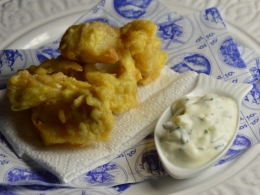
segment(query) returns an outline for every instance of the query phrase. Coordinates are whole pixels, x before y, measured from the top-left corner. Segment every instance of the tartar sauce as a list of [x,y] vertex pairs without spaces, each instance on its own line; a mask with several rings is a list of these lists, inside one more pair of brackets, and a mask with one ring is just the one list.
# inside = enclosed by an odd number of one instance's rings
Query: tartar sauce
[[224,97],[220,97],[214,94],[207,94],[202,97],[186,97],[179,99],[172,103],[171,110],[173,115],[170,121],[163,124],[164,130],[161,142],[163,152],[167,159],[177,166],[185,168],[193,168],[205,164],[221,153],[230,141],[235,133],[238,117],[238,107],[235,101],[232,99]]

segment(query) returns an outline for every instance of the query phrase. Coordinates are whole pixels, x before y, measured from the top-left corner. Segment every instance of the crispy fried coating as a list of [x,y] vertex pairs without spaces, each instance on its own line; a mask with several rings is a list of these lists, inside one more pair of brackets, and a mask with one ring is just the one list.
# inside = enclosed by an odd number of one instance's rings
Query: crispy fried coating
[[79,90],[76,98],[72,97],[53,103],[55,104],[39,106],[32,109],[32,121],[40,133],[40,135],[45,145],[62,144],[66,143],[74,145],[88,145],[94,142],[106,141],[109,137],[113,128],[115,118],[109,107],[109,91],[107,87],[94,88],[92,87],[87,90]]
[[64,59],[61,56],[55,59],[46,60],[38,66],[30,66],[28,69],[20,71],[16,74],[10,77],[8,81],[8,96],[10,101],[12,105],[12,109],[17,111],[22,110],[28,109],[34,107],[51,100],[57,99],[58,102],[60,100],[56,97],[60,97],[63,92],[65,95],[65,89],[70,90],[74,88],[73,85],[82,88],[86,88],[90,87],[90,84],[83,82],[77,82],[76,78],[66,76],[72,76],[76,77],[77,72],[82,72],[83,68],[78,64],[70,60]]
[[48,59],[44,61],[39,65],[37,66],[33,65],[26,69],[27,70],[28,70],[30,74],[46,75],[50,75],[55,73],[62,72],[63,74],[81,81],[85,81],[85,76],[84,78],[83,70],[82,66],[75,62],[68,59],[63,58],[62,56],[58,56],[57,58]]
[[85,23],[69,27],[63,36],[60,44],[59,49],[63,57],[68,59],[77,61],[83,63],[116,63],[119,59],[119,55],[118,51],[119,51],[123,48],[120,39],[120,31],[117,27],[113,27],[105,23],[99,22],[94,21],[94,22]]
[[16,111],[23,110],[38,106],[42,104],[48,104],[46,103],[61,101],[62,99],[77,95],[78,91],[90,88],[92,86],[86,82],[79,81],[72,77],[68,77],[61,72],[50,75],[41,75],[35,74],[31,75],[28,70],[22,70],[17,73],[9,78],[7,87],[8,91],[8,97],[12,105],[12,110]]
[[68,76],[72,76],[77,72],[82,72],[83,70],[82,66],[77,63],[70,60],[66,59],[61,56],[58,56],[56,59],[52,58],[53,59],[48,59],[44,61],[38,66],[33,65],[31,66],[26,70],[28,70],[30,74],[47,75],[49,75],[60,72]]
[[152,22],[148,20],[135,20],[120,28],[113,27],[101,22],[93,22],[76,25],[71,26],[65,33],[62,38],[61,43],[59,48],[64,58],[77,61],[80,63],[99,63],[114,64],[122,58],[121,52],[124,50],[128,50],[135,61],[136,68],[140,70],[142,79],[138,79],[138,83],[141,84],[146,85],[150,83],[160,75],[160,71],[164,66],[168,58],[167,54],[160,49],[160,39],[156,35],[157,26]]
[[110,109],[116,114],[120,114],[125,112],[137,106],[138,104],[136,97],[137,91],[137,80],[141,78],[138,70],[136,69],[134,61],[131,56],[129,51],[126,50],[122,52],[122,59],[118,63],[120,71],[120,75],[105,73],[103,73],[93,67],[93,65],[86,65],[85,69],[86,73],[86,78],[89,83],[97,87],[105,86],[111,90],[112,97],[110,101]]
[[125,49],[129,50],[135,62],[136,67],[141,71],[142,79],[137,82],[140,84],[146,85],[150,83],[155,79],[160,76],[160,71],[164,66],[168,58],[167,54],[160,49],[160,39],[156,35],[156,30],[157,28],[155,24],[148,20],[134,20],[121,28],[121,39]]

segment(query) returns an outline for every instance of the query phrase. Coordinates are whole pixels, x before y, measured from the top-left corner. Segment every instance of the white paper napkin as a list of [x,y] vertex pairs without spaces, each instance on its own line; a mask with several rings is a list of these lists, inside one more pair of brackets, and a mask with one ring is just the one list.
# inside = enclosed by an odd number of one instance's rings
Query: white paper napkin
[[33,159],[66,183],[88,171],[89,171],[100,165],[107,163],[127,149],[143,139],[154,130],[154,126],[161,113],[176,99],[190,92],[195,86],[197,78],[197,74],[193,72],[188,72],[181,75],[172,71],[166,66],[162,71],[161,76],[151,84],[143,87],[139,87],[138,94],[139,106],[121,115],[117,116],[113,131],[110,138],[107,142],[93,144],[88,148],[70,148],[62,146],[56,146],[44,147],[38,137],[35,131],[32,123],[30,119],[30,112],[26,111],[18,112],[11,111],[9,102],[6,96],[6,91],[1,91],[0,96],[0,105],[1,109],[5,114],[0,116],[0,123],[4,131],[1,131],[19,156],[27,155]]

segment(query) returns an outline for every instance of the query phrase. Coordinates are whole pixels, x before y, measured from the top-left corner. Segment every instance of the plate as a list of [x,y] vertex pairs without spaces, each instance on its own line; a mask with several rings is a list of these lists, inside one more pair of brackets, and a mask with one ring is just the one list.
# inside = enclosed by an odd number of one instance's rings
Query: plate
[[[0,32],[1,49],[8,48],[19,48],[23,49],[32,48],[37,48],[59,37],[69,25],[75,21],[85,12],[89,10],[99,2],[88,0],[66,2],[61,0],[57,1],[48,1],[43,4],[39,1],[30,2],[25,0],[17,1],[2,1],[0,4],[2,9],[0,9],[2,18]],[[256,145],[238,158],[231,161],[221,166],[217,166],[210,169],[203,174],[195,178],[183,180],[176,180],[169,177],[163,178],[159,180],[148,180],[144,182],[133,185],[122,194],[127,195],[135,193],[140,194],[172,194],[176,195],[185,194],[219,194],[219,193],[232,195],[238,193],[238,189],[243,194],[258,194],[259,190],[258,184],[259,180],[257,174],[260,170],[257,163],[260,159],[258,155],[260,152],[260,145]],[[210,1],[202,0],[174,0],[170,1],[162,0],[161,2],[176,11],[182,15],[193,13],[204,9],[208,7],[217,6],[221,12],[223,18],[226,22],[231,34],[237,42],[259,53],[260,53],[260,41],[258,15],[257,7],[259,3],[255,1],[242,1],[237,0],[224,2],[220,0],[214,0]]]

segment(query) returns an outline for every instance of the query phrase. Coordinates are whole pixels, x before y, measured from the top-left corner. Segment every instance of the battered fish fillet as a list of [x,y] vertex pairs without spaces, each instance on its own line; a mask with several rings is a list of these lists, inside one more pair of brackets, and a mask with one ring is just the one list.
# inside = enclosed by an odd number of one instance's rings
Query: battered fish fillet
[[137,90],[137,82],[141,77],[140,73],[135,67],[134,61],[131,56],[129,51],[126,50],[122,52],[122,59],[119,60],[118,64],[120,71],[120,75],[105,73],[103,73],[93,67],[93,65],[86,65],[85,70],[86,74],[86,78],[89,83],[96,87],[105,86],[112,90],[112,97],[110,101],[110,109],[116,114],[120,114],[125,112],[139,105],[136,98]]
[[119,52],[123,47],[120,40],[120,31],[117,27],[113,27],[105,23],[99,22],[94,21],[94,22],[85,23],[69,27],[63,36],[60,43],[59,49],[63,57],[65,58],[83,63],[116,63],[119,59]]
[[146,85],[150,83],[155,79],[160,76],[160,71],[164,66],[168,58],[168,55],[160,49],[160,39],[156,36],[156,32],[157,26],[152,22],[148,20],[135,20],[123,26],[120,30],[121,32],[121,38],[123,46],[124,44],[125,49],[129,50],[132,56],[135,61],[135,65],[140,71],[143,78],[137,82],[140,84]]
[[109,137],[113,128],[115,118],[109,107],[109,94],[110,92],[107,87],[93,88],[92,87],[88,90],[78,90],[77,97],[69,99],[64,99],[53,104],[42,105],[32,109],[32,121],[40,133],[40,135],[45,145],[62,144],[66,143],[74,145],[88,145],[94,142],[106,141]]
[[41,75],[35,74],[31,75],[28,70],[20,71],[9,79],[8,88],[8,96],[12,104],[12,109],[16,111],[32,108],[32,121],[37,128],[45,145],[59,144],[63,143],[76,144],[89,144],[94,141],[97,142],[107,140],[113,128],[115,118],[110,109],[110,100],[112,96],[111,91],[108,87],[101,86],[98,88],[92,87],[89,83],[76,80],[75,78],[69,77],[60,72],[49,75]]
[[76,98],[80,90],[87,90],[92,86],[86,82],[78,81],[72,77],[68,77],[61,72],[50,75],[39,75],[35,74],[31,75],[28,70],[23,70],[10,77],[8,81],[7,90],[8,97],[12,105],[12,110],[17,111],[24,110],[44,104],[50,104],[50,101],[54,103],[62,100],[63,99],[74,97]]
[[82,72],[83,68],[78,64],[69,60],[58,57],[59,58],[47,60],[38,66],[30,66],[28,69],[20,71],[16,74],[10,77],[7,84],[8,94],[9,99],[12,105],[12,109],[16,111],[28,109],[39,105],[48,101],[56,99],[58,102],[63,92],[64,96],[66,92],[65,90],[66,88],[68,92],[76,87],[75,86],[82,88],[89,88],[90,84],[83,82],[78,82],[75,78],[66,76],[76,75],[78,72]]
[[148,20],[135,20],[120,28],[113,27],[101,22],[92,22],[71,26],[65,33],[62,38],[59,49],[61,52],[63,57],[71,60],[75,60],[81,63],[100,63],[113,64],[120,60],[124,56],[120,53],[124,50],[128,50],[135,61],[136,68],[140,70],[142,79],[137,80],[139,84],[147,85],[157,78],[160,74],[161,69],[163,68],[168,58],[167,54],[160,49],[160,39],[156,35],[157,26],[152,22]]

